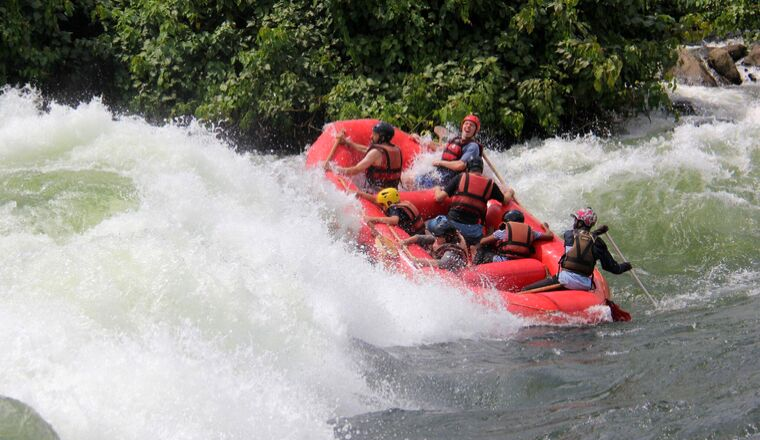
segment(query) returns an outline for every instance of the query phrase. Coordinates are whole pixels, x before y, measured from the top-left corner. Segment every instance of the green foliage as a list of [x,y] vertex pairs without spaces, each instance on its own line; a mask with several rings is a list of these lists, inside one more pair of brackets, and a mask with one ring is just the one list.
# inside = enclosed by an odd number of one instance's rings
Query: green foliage
[[87,78],[86,66],[100,66],[107,98],[154,119],[191,115],[220,124],[249,136],[275,135],[302,146],[328,120],[363,117],[381,118],[408,130],[429,129],[440,123],[458,123],[468,112],[477,112],[491,135],[513,138],[575,130],[613,114],[639,112],[669,105],[660,77],[675,60],[674,48],[683,40],[731,30],[757,31],[760,14],[756,0],[465,0],[196,0],[9,0],[0,7],[4,28],[0,33],[0,80],[7,82],[54,82],[61,72]]
[[107,51],[88,35],[92,30],[87,27],[94,24],[89,22],[88,13],[93,8],[95,0],[74,1],[68,0],[6,0],[0,6],[0,22],[3,26],[0,30],[0,84],[9,84],[30,83],[42,85],[65,74],[78,71],[78,67],[104,62]]
[[305,126],[324,117],[322,98],[331,88],[339,60],[329,33],[330,17],[321,3],[279,1],[275,2],[212,1],[190,2],[182,0],[124,0],[115,8],[103,12],[101,18],[107,25],[107,34],[119,58],[129,71],[129,82],[121,85],[124,94],[133,96],[131,102],[132,108],[156,118],[194,115],[207,120],[224,123],[245,132],[260,131],[269,127],[283,131]]
[[741,35],[747,44],[760,40],[760,3],[756,0],[677,0],[669,13],[678,19],[682,29],[683,40],[687,42],[696,42],[707,37],[723,38],[732,35]]

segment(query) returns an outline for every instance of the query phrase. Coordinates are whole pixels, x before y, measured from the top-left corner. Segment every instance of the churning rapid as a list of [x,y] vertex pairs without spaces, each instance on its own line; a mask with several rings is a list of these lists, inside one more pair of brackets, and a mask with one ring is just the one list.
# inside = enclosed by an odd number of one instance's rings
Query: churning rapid
[[[760,377],[748,371],[759,355],[757,309],[760,278],[760,87],[746,86],[721,89],[680,87],[678,93],[696,103],[698,112],[677,121],[665,116],[635,119],[612,138],[586,137],[531,142],[489,154],[527,209],[559,231],[570,226],[570,211],[592,205],[660,304],[656,309],[627,276],[607,276],[616,302],[634,314],[634,322],[586,328],[531,328],[514,316],[478,306],[465,293],[429,280],[411,281],[371,265],[353,245],[358,203],[303,168],[304,158],[239,153],[199,126],[152,126],[138,118],[115,115],[97,100],[73,108],[55,104],[43,109],[36,91],[5,88],[0,101],[0,394],[32,406],[64,440],[134,439],[195,439],[470,438],[599,437],[602,432],[617,432],[619,438],[637,438],[644,430],[674,435],[718,433],[717,438],[756,433],[760,427],[760,403],[745,391],[725,389],[705,365],[712,361],[758,390]],[[674,419],[692,413],[703,414],[695,431],[680,430]],[[702,387],[714,396],[705,408],[690,400]],[[674,375],[673,368],[690,363],[702,372]],[[728,341],[737,340],[742,355],[726,354]],[[657,393],[676,389],[685,395],[666,398]]]

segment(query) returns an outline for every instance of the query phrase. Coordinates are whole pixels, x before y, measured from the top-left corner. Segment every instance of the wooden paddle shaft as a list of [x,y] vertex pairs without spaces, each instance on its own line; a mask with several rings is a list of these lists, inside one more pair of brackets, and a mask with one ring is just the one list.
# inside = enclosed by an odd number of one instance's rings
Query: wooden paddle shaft
[[555,284],[553,284],[528,290],[526,291],[515,292],[519,294],[536,293],[544,292],[554,290],[555,290],[563,285],[559,283]]
[[506,189],[507,185],[504,179],[493,164],[492,163],[486,154],[483,150],[482,155],[482,156],[485,161],[491,169],[494,174],[502,185],[503,185]]
[[[644,292],[652,302],[656,309],[659,307],[658,304],[651,295],[645,287],[635,272],[632,267],[630,271],[629,271]],[[607,232],[606,235],[610,242],[613,246],[621,259],[627,261],[627,259],[625,258],[609,232]]]
[[338,139],[336,138],[331,150],[330,151],[325,161],[326,162],[330,162],[335,154],[337,150],[337,148],[340,143]]

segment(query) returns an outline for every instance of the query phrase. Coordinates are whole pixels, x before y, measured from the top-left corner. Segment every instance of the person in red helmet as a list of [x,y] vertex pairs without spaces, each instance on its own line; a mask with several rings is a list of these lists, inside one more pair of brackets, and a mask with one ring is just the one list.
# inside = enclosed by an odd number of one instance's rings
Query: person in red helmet
[[453,178],[460,173],[466,170],[466,163],[473,158],[477,159],[482,157],[483,147],[475,138],[481,127],[479,117],[473,114],[469,114],[462,120],[461,129],[461,134],[447,142],[442,153],[441,159],[433,161],[434,171],[418,176],[414,180],[414,186],[420,189],[426,189],[438,186],[444,186]]
[[603,269],[614,274],[621,274],[632,269],[632,265],[628,262],[618,263],[610,253],[600,236],[608,231],[608,227],[604,225],[592,232],[591,228],[596,224],[597,214],[588,206],[571,214],[574,219],[573,229],[564,232],[565,253],[560,260],[560,272],[556,276],[525,286],[522,290],[529,290],[554,284],[560,284],[562,288],[572,290],[591,290],[593,286],[593,274],[597,261],[601,261]]

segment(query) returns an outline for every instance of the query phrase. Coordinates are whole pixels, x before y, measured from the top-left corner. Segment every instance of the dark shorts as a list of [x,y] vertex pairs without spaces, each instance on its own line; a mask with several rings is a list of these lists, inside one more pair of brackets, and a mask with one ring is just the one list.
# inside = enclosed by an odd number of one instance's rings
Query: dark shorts
[[468,245],[475,245],[479,243],[483,236],[483,229],[482,225],[478,224],[469,224],[461,223],[454,221],[449,218],[449,220],[459,231],[465,239]]

